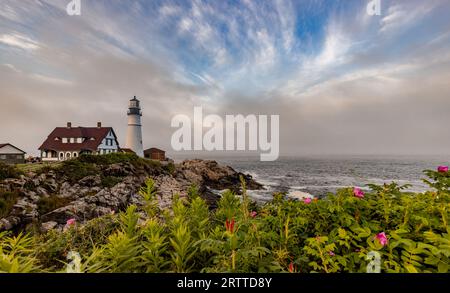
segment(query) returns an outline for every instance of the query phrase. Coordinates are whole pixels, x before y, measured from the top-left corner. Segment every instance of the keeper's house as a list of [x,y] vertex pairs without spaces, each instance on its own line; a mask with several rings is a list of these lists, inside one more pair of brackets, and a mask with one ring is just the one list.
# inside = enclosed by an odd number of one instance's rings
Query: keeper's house
[[24,163],[25,161],[25,152],[11,144],[7,143],[0,143],[0,161],[1,163],[12,164],[17,164]]
[[155,160],[164,161],[166,160],[165,151],[162,150],[157,148],[151,148],[144,151],[144,157],[150,159]]
[[77,157],[82,154],[108,154],[118,152],[120,148],[116,135],[112,127],[103,127],[99,121],[96,127],[72,127],[72,123],[68,122],[66,127],[58,127],[54,129],[39,149],[41,152],[42,161],[62,161]]

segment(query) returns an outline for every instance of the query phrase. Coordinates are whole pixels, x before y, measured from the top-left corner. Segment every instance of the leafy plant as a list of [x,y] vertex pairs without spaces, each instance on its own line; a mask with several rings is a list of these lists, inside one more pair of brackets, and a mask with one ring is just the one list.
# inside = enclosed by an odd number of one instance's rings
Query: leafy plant
[[0,272],[64,272],[68,254],[74,251],[81,255],[80,270],[84,272],[286,272],[294,273],[315,272],[323,273],[380,271],[389,273],[448,272],[450,263],[450,235],[448,226],[450,194],[447,182],[449,175],[427,170],[431,190],[423,193],[409,193],[404,191],[405,187],[396,184],[370,185],[371,191],[357,198],[351,188],[345,188],[324,198],[310,201],[287,200],[283,194],[275,194],[272,201],[259,206],[252,203],[246,192],[245,182],[241,183],[241,195],[226,190],[220,199],[216,210],[210,210],[194,185],[189,189],[187,197],[174,196],[170,209],[161,210],[158,203],[157,189],[153,180],[149,179],[139,192],[142,198],[142,206],[132,205],[119,214],[105,216],[62,231],[51,231],[42,235],[19,235],[15,237],[0,232]]

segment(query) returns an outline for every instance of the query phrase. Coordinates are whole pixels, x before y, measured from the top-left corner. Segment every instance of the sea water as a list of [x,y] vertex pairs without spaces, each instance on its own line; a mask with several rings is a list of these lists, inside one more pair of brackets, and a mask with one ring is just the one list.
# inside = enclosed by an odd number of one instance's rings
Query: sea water
[[322,197],[341,188],[350,187],[359,187],[365,190],[369,190],[367,184],[379,184],[395,182],[401,185],[408,184],[412,186],[405,191],[418,192],[423,192],[429,189],[422,179],[427,178],[423,172],[427,169],[435,170],[438,165],[448,165],[450,161],[450,156],[322,156],[324,157],[315,156],[311,157],[283,157],[273,162],[262,162],[252,157],[231,157],[216,159],[219,163],[231,166],[236,170],[243,173],[247,173],[253,176],[255,180],[264,185],[265,191],[251,191],[249,195],[256,200],[264,202],[271,199],[274,192],[284,192],[293,198],[316,197]]

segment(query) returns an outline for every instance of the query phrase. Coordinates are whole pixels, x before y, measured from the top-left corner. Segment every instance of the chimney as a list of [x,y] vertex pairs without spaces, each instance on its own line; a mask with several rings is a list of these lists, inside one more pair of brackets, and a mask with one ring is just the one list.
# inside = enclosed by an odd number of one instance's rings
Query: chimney
[[101,122],[97,122],[97,127],[100,128],[102,127],[102,123]]
[[71,122],[67,122],[67,128],[71,128],[72,127],[72,123]]

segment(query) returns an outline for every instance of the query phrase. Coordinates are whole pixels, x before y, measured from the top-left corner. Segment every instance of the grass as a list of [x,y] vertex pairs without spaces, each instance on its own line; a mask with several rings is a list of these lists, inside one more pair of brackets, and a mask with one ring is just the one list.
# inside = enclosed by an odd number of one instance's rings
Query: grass
[[104,176],[106,177],[102,177],[101,182],[102,187],[107,188],[111,188],[115,186],[121,182],[122,182],[123,179],[121,177],[111,176]]
[[45,169],[52,168],[52,167],[55,168],[61,166],[62,163],[60,162],[54,162],[52,163],[45,162],[41,163],[34,163],[18,164],[17,163],[16,168],[22,172],[26,173],[31,172],[38,172]]
[[67,198],[61,198],[54,195],[49,196],[51,197],[42,197],[38,202],[38,211],[41,216],[66,205],[71,202],[71,200]]
[[2,218],[8,216],[17,200],[18,196],[18,192],[14,191],[14,192],[0,190],[0,218]]
[[0,163],[0,180],[2,180],[10,178],[17,178],[24,173],[20,170],[11,165]]

